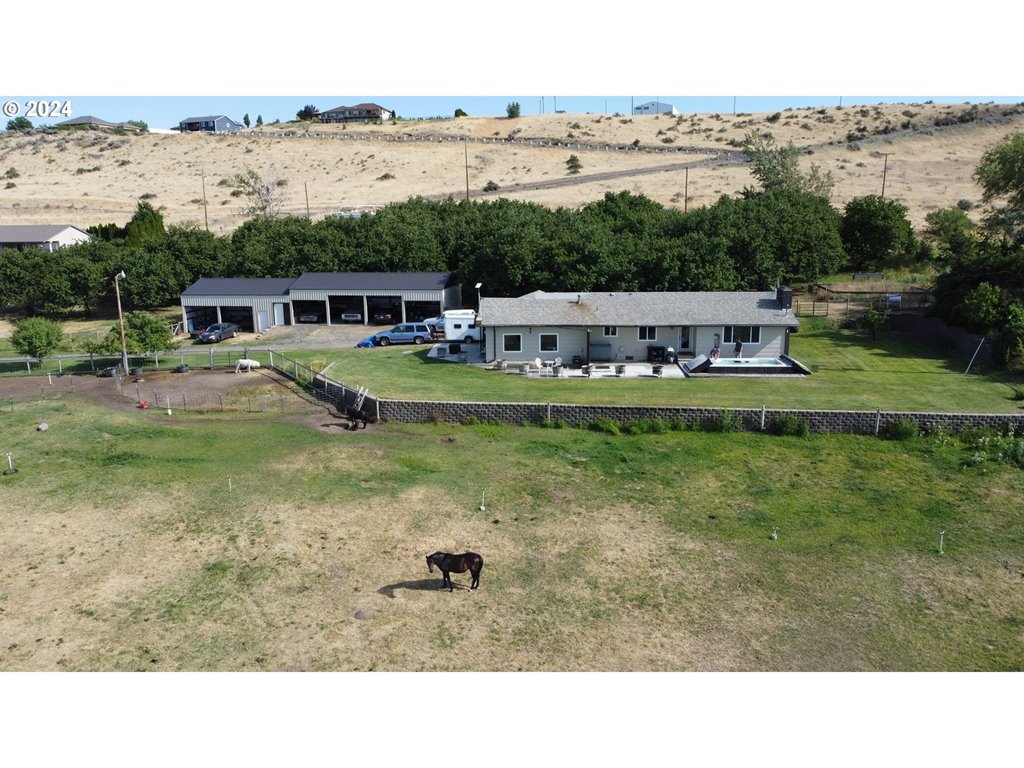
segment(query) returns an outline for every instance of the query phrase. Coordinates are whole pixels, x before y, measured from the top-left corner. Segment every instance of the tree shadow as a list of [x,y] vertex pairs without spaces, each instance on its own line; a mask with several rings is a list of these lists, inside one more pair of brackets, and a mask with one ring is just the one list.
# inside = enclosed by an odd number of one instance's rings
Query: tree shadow
[[[426,579],[405,581],[385,586],[377,590],[380,593],[391,599],[395,599],[395,591],[401,589],[405,589],[417,591],[436,591],[442,589],[442,581],[440,577]],[[458,589],[470,589],[467,585],[460,584],[453,581],[453,586]],[[448,587],[443,587],[446,591]]]

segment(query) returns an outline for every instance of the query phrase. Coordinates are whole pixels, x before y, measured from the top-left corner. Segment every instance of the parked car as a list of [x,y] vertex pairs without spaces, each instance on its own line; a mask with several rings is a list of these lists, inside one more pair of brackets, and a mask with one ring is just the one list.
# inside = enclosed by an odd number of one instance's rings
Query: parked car
[[406,343],[421,344],[431,339],[431,331],[425,323],[406,323],[400,324],[389,330],[374,335],[372,339],[374,344],[380,346],[386,346],[390,344]]
[[393,317],[391,313],[387,312],[378,312],[373,315],[373,323],[379,325],[386,325],[393,322]]
[[240,329],[238,325],[233,323],[218,323],[210,326],[202,333],[198,336],[197,341],[201,343],[214,343],[219,342],[226,338],[233,338],[237,336]]
[[322,321],[321,314],[317,311],[312,311],[310,312],[306,312],[298,315],[297,320],[302,323],[319,323]]
[[362,314],[355,312],[346,312],[341,315],[341,321],[347,323],[358,323],[362,321]]

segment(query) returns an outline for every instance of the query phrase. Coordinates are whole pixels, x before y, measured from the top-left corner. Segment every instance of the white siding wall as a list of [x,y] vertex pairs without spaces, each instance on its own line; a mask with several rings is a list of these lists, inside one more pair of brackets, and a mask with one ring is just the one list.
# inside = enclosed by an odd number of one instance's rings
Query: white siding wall
[[[747,358],[756,357],[777,357],[785,352],[786,327],[779,327],[761,326],[760,344],[744,343],[743,347],[742,356]],[[724,339],[724,327],[701,327],[696,329],[695,342],[693,350],[694,355],[708,354],[713,347],[715,334],[719,334],[721,357],[732,357],[733,347],[732,343],[726,343]]]

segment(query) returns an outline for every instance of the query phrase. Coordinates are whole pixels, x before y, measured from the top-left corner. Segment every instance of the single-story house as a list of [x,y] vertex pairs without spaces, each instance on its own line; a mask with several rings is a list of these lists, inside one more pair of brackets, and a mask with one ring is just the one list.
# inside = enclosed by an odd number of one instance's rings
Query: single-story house
[[91,240],[91,235],[71,225],[0,225],[0,248],[7,248],[20,250],[37,249],[52,252],[66,246]]
[[119,123],[114,123],[89,115],[69,119],[56,124],[54,127],[61,128],[87,127],[92,128],[123,129],[135,131],[142,130],[137,126],[127,122]]
[[298,278],[200,278],[181,294],[183,320],[188,331],[217,322],[234,322],[246,331],[262,331],[273,327],[304,322],[323,324],[359,323],[369,324],[377,314],[390,314],[394,323],[418,321],[438,315],[445,310],[461,306],[461,286],[453,282],[452,273],[426,272],[360,272],[338,273],[306,272]]
[[389,120],[394,116],[394,112],[374,103],[364,103],[353,106],[341,106],[321,112],[318,120],[323,123],[338,123],[371,122]]
[[792,292],[789,288],[760,292],[618,292],[550,293],[537,291],[518,298],[481,298],[478,322],[485,330],[485,362],[501,359],[511,361],[552,360],[559,357],[566,363],[663,361],[669,347],[680,357],[690,357],[720,346],[722,357],[730,357],[735,340],[743,341],[742,357],[776,357],[789,352],[789,334],[799,329],[799,322],[791,310]]
[[212,116],[190,117],[179,122],[179,131],[183,133],[192,132],[223,133],[236,131],[242,129],[243,125],[223,115]]
[[658,115],[665,114],[675,116],[679,114],[678,110],[673,105],[657,101],[652,101],[634,107],[633,114],[638,115],[643,115],[654,114]]

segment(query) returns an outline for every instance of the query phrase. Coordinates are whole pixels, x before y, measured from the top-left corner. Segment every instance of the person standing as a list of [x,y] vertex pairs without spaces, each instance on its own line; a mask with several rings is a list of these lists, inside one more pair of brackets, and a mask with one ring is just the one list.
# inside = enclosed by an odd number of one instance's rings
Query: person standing
[[735,341],[734,350],[734,358],[741,358],[743,343],[738,336]]

